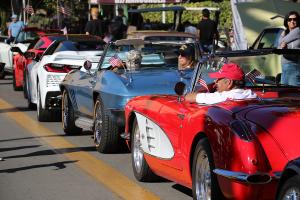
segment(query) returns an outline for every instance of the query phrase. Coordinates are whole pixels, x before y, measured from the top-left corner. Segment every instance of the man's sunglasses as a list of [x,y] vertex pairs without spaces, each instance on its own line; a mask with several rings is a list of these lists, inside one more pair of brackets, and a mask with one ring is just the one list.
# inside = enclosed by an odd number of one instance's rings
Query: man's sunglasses
[[289,22],[293,21],[297,21],[297,18],[288,18],[287,22],[288,21]]

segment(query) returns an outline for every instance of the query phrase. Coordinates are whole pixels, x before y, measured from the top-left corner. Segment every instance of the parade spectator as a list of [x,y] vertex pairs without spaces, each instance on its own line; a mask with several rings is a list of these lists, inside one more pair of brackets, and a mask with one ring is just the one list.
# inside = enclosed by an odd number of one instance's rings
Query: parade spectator
[[109,25],[108,29],[111,36],[111,40],[113,41],[125,38],[126,33],[127,29],[126,25],[125,27],[124,25],[121,17],[118,16],[114,18]]
[[12,22],[9,24],[8,31],[8,39],[6,40],[7,44],[8,44],[14,41],[17,36],[22,29],[24,28],[24,24],[23,21],[18,21],[18,16],[14,14],[13,14],[11,18]]
[[[282,32],[282,33],[279,40],[279,48],[286,49],[299,49],[300,47],[300,32],[299,23],[300,18],[298,12],[294,11],[290,11],[285,17],[284,21],[284,25],[286,28],[286,30]],[[283,55],[281,61],[282,65],[281,84],[284,84],[296,86],[300,86],[300,62],[298,56],[294,55]]]
[[118,18],[122,19],[123,25],[126,26],[128,25],[128,19],[127,18],[124,14],[124,12],[123,8],[118,8],[118,13],[117,18]]
[[213,48],[214,39],[217,39],[218,37],[217,25],[216,22],[210,19],[210,11],[207,9],[203,9],[202,12],[202,19],[200,22],[198,27],[199,31],[199,39],[202,50],[202,51],[207,52],[211,52]]
[[85,27],[85,31],[87,35],[94,35],[99,36],[103,38],[104,36],[103,24],[101,20],[99,18],[99,12],[98,8],[92,8],[91,11],[91,16],[92,20],[88,21]]
[[249,89],[244,89],[245,83],[245,75],[241,67],[234,63],[225,63],[218,72],[211,73],[207,74],[212,78],[215,78],[215,87],[216,91],[212,93],[190,93],[185,96],[185,100],[191,102],[201,103],[206,104],[213,104],[225,101],[229,99],[233,100],[252,99],[257,98],[257,95]]
[[184,32],[194,34],[192,35],[197,35],[197,28],[194,26],[188,21],[187,20],[184,24]]
[[195,62],[195,52],[194,47],[188,44],[184,44],[179,48],[178,63],[178,70],[183,70],[190,69],[194,68]]
[[[137,30],[139,30],[143,28],[143,15],[142,17],[141,13],[131,13],[130,16],[129,21],[130,19],[130,25],[135,26]],[[133,6],[132,9],[137,9],[137,6]]]

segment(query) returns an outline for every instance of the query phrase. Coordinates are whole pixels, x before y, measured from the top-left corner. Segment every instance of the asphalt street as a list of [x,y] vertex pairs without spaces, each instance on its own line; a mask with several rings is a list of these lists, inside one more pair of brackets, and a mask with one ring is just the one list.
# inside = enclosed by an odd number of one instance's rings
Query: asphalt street
[[27,199],[34,200],[51,200],[64,199],[81,200],[132,199],[144,199],[148,200],[159,199],[186,200],[192,199],[191,194],[191,190],[168,180],[152,183],[141,183],[135,180],[132,170],[130,153],[126,150],[116,154],[101,154],[96,151],[93,144],[91,132],[85,132],[81,135],[65,136],[61,126],[61,122],[47,122],[41,123],[36,120],[36,111],[27,109],[27,104],[22,91],[13,91],[11,76],[7,76],[4,80],[0,80],[0,155],[4,160],[0,162],[0,199],[11,200]]

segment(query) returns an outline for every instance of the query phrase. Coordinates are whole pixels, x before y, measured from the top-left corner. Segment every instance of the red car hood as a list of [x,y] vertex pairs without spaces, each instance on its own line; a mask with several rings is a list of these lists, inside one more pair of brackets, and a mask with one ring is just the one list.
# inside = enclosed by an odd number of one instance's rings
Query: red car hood
[[245,118],[259,125],[267,131],[279,146],[279,147],[284,153],[286,157],[290,160],[300,156],[300,151],[300,101],[298,100],[293,101],[290,99],[282,100],[265,101],[266,104],[254,107],[247,112]]

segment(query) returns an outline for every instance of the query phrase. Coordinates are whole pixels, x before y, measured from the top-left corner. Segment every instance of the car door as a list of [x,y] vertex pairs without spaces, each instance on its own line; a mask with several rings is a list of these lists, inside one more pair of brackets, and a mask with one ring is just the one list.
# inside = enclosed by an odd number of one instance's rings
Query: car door
[[74,83],[74,87],[76,95],[76,98],[78,109],[81,115],[91,118],[93,117],[93,104],[94,106],[93,97],[93,90],[95,86],[96,82],[96,77],[97,73],[95,73],[80,71],[79,79],[75,82]]

